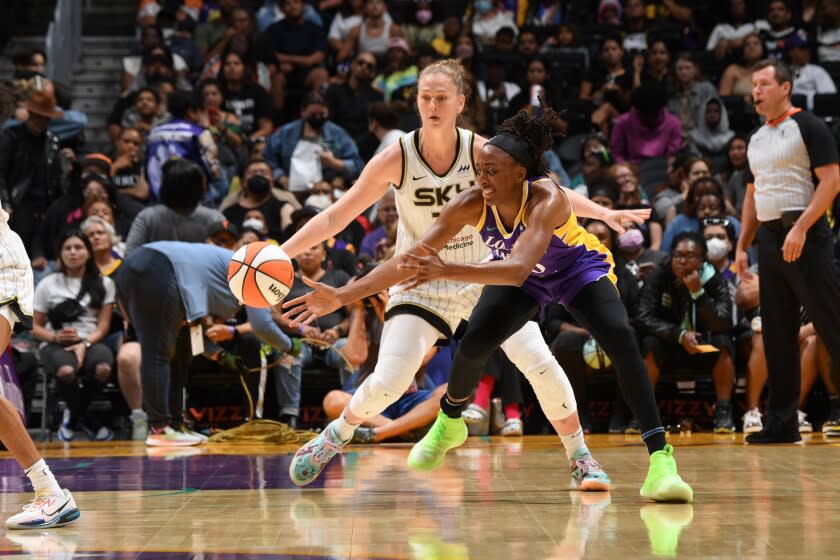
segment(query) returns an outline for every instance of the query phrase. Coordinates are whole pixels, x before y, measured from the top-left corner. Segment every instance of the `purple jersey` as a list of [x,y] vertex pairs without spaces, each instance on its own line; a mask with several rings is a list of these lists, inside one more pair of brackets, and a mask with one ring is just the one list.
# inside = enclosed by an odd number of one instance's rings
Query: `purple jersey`
[[[556,229],[548,248],[522,286],[523,290],[535,298],[542,308],[550,302],[558,302],[566,306],[584,286],[606,276],[615,284],[614,263],[611,253],[597,238],[578,224],[573,210],[566,223]],[[508,258],[520,235],[527,227],[524,216],[533,183],[551,180],[546,178],[524,182],[521,208],[510,231],[501,221],[495,206],[485,206],[480,222],[476,227],[479,231],[482,239],[492,252],[493,260],[503,260]]]

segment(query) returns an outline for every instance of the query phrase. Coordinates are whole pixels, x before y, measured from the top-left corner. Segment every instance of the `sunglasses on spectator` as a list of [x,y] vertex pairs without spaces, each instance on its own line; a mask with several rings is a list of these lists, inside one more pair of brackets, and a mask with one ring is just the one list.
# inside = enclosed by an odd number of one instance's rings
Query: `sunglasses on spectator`
[[712,226],[718,226],[727,227],[730,225],[730,221],[728,218],[716,217],[708,217],[703,219],[703,227]]
[[362,59],[358,59],[354,62],[359,66],[361,66],[366,67],[370,69],[375,69],[375,63],[373,63],[367,60]]
[[698,254],[693,252],[691,253],[672,253],[672,259],[676,261],[682,261],[686,262],[700,260],[702,257]]

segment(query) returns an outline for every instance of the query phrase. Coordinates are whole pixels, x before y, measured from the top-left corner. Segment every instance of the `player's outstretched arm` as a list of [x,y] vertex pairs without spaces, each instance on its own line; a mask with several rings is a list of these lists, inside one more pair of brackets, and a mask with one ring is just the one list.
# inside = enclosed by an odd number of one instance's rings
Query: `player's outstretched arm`
[[620,234],[625,231],[622,224],[628,222],[634,222],[638,224],[643,224],[651,216],[651,209],[617,210],[611,210],[599,205],[591,200],[581,195],[572,189],[561,186],[559,187],[565,192],[574,211],[577,216],[601,220]]
[[402,156],[399,143],[391,145],[369,161],[358,179],[345,195],[325,210],[316,215],[288,240],[280,246],[292,259],[300,253],[336,235],[358,216],[375,203],[386,193],[390,185],[399,183],[402,171]]
[[443,248],[449,240],[466,225],[474,225],[480,219],[481,205],[481,193],[476,189],[470,189],[461,193],[450,201],[444,208],[439,218],[424,235],[423,240],[403,254],[395,256],[377,267],[367,275],[338,289],[303,278],[304,283],[311,287],[313,291],[283,304],[283,308],[287,310],[282,317],[298,324],[309,324],[318,317],[328,314],[343,306],[380,292],[407,279],[412,275],[412,271],[398,267],[409,254],[424,255],[430,246],[435,252]]
[[[425,238],[419,244],[423,254],[412,253],[404,255],[400,268],[413,274],[405,283],[407,289],[435,279],[442,278],[488,285],[504,285],[521,286],[547,250],[557,222],[562,222],[568,219],[570,210],[568,201],[558,192],[545,191],[535,195],[530,204],[527,221],[529,226],[522,234],[507,259],[478,263],[455,263],[441,259],[435,247],[430,244],[424,246]],[[446,207],[439,218],[445,220]],[[480,197],[480,191],[476,190],[476,194]]]

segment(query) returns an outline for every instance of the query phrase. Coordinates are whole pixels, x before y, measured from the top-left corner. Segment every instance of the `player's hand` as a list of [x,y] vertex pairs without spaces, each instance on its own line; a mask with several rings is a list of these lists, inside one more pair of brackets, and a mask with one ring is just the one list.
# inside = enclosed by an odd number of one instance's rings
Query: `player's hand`
[[743,280],[750,280],[753,276],[749,269],[749,261],[748,252],[741,250],[736,250],[735,259],[736,274]]
[[699,353],[698,347],[698,341],[699,333],[691,331],[687,331],[683,336],[681,343],[682,347],[690,354],[695,354]]
[[787,233],[782,249],[784,262],[795,262],[800,258],[806,239],[807,231],[795,224]]
[[405,289],[411,289],[429,281],[443,277],[447,268],[447,264],[433,248],[421,242],[417,245],[424,255],[416,255],[409,253],[405,253],[399,257],[403,260],[397,267],[402,270],[407,270],[412,272],[413,275],[400,284]]
[[314,289],[313,291],[292,300],[284,302],[282,306],[287,311],[281,316],[285,319],[290,321],[290,326],[308,325],[318,318],[329,314],[343,306],[336,288],[302,277],[302,281],[308,286]]
[[603,216],[603,221],[619,234],[625,233],[625,229],[621,224],[631,222],[638,224],[642,224],[650,218],[652,209],[646,207],[645,209],[623,210],[606,210]]

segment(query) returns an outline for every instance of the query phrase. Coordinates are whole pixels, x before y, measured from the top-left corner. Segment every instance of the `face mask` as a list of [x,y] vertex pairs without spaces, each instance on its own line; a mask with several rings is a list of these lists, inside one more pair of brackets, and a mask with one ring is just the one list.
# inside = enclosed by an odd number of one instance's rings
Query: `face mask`
[[326,117],[319,115],[311,115],[306,117],[306,121],[313,129],[317,130],[321,130],[321,129],[326,121]]
[[461,59],[470,58],[473,56],[474,52],[472,45],[468,44],[460,44],[455,49],[455,57]]
[[621,251],[630,253],[638,251],[642,246],[644,241],[644,237],[642,233],[639,229],[633,228],[626,231],[618,237],[618,246]]
[[474,4],[474,8],[478,14],[484,14],[488,12],[493,8],[491,0],[477,0]]
[[346,192],[340,189],[336,188],[333,191],[333,196],[336,201],[340,199],[345,193]]
[[422,25],[426,25],[431,21],[432,17],[432,11],[428,9],[421,9],[416,11],[416,18],[418,22]]
[[252,217],[245,220],[242,225],[243,228],[251,228],[261,232],[265,231],[265,224],[261,220]]
[[329,207],[333,202],[329,196],[325,194],[315,194],[309,196],[306,200],[304,204],[306,206],[312,206],[318,208],[319,210],[323,210]]
[[270,187],[270,183],[267,178],[260,175],[255,175],[249,179],[247,183],[247,187],[248,191],[255,195],[264,195],[269,191]]
[[707,249],[707,255],[709,260],[716,261],[723,259],[728,255],[730,250],[728,241],[716,238],[712,238],[706,241]]

